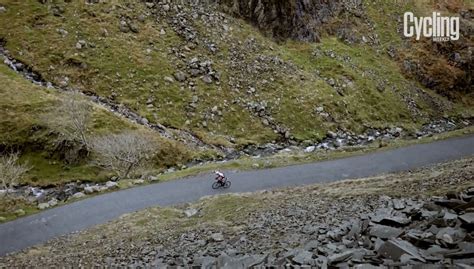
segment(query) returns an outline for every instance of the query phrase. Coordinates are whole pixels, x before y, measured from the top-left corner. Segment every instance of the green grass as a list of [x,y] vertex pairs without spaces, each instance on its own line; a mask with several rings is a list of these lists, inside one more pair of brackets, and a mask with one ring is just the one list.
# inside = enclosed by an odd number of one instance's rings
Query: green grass
[[[150,11],[141,3],[126,1],[119,5],[113,2],[90,5],[75,1],[68,3],[43,4],[9,0],[5,4],[8,11],[0,15],[0,36],[6,40],[7,47],[13,55],[31,65],[49,80],[59,83],[68,76],[71,86],[106,96],[116,93],[116,100],[134,109],[150,121],[199,133],[220,145],[227,145],[230,137],[236,138],[236,146],[269,142],[280,138],[270,127],[263,125],[261,119],[235,101],[254,102],[266,101],[275,122],[289,129],[296,140],[318,140],[325,136],[328,130],[343,128],[356,131],[364,130],[365,126],[380,127],[395,125],[410,127],[423,123],[427,117],[438,112],[411,90],[410,83],[401,75],[398,65],[376,49],[362,45],[348,46],[333,38],[324,37],[321,44],[311,44],[296,42],[276,43],[265,37],[254,28],[241,20],[228,18],[228,25],[233,29],[224,33],[220,24],[211,29],[199,20],[190,22],[201,38],[212,40],[220,50],[214,55],[202,44],[190,51],[184,51],[186,58],[184,62],[169,51],[187,44],[181,37],[177,36],[165,20],[158,21],[152,16],[146,18],[142,23],[135,18]],[[221,73],[221,83],[208,85],[197,78],[195,92],[176,82],[170,83],[164,81],[164,76],[172,76],[177,68],[183,69],[187,61],[194,57],[204,60],[212,60],[214,69]],[[380,37],[397,43],[399,39],[393,31],[393,23],[384,25],[379,8],[390,14],[397,14],[397,5],[380,5],[380,1],[367,3],[368,15],[376,22]],[[260,56],[269,57],[277,56],[295,65],[295,70],[282,70],[280,65],[269,63],[270,70],[249,73],[244,68],[260,61]],[[256,51],[241,49],[242,68],[232,69],[230,59],[234,44],[244,43],[251,38],[255,38]],[[339,82],[350,77],[354,85],[341,96],[323,80],[314,74],[318,71],[325,77],[333,78]],[[311,54],[317,49],[325,50],[332,49],[339,55],[346,55],[352,57],[354,66],[326,56],[315,57]],[[139,33],[122,33],[119,29],[119,17],[126,13],[139,28]],[[401,96],[410,96],[422,111],[424,116],[412,116]],[[230,79],[241,76],[245,82],[238,93],[229,85]],[[332,118],[328,120],[314,113],[314,109],[322,105]],[[188,111],[187,106],[195,94],[200,100],[195,111]],[[83,40],[95,46],[79,50],[74,47],[79,40]],[[385,92],[379,92],[376,88],[378,79],[388,81]],[[56,6],[63,8],[65,19],[53,15],[51,10]],[[217,104],[222,116],[209,117],[211,108]],[[258,96],[248,96],[246,92],[251,85],[256,86]],[[58,29],[65,29],[69,34],[63,37],[58,33]],[[146,102],[149,98],[153,99],[153,108],[147,107]],[[167,32],[164,36],[160,34],[162,28]],[[205,120],[208,126],[201,126]]]
[[85,182],[90,181],[107,181],[113,174],[107,171],[104,171],[90,164],[85,163],[73,165],[69,165],[64,163],[59,160],[51,158],[48,156],[41,156],[47,154],[43,154],[36,152],[27,152],[22,155],[21,161],[32,167],[27,176],[21,183],[27,183],[33,185],[45,186],[50,185],[56,185],[78,180]]
[[[68,76],[71,87],[109,97],[114,93],[116,102],[125,104],[153,122],[191,131],[208,144],[237,148],[251,144],[259,144],[276,141],[281,137],[245,106],[247,102],[266,102],[268,111],[274,122],[290,130],[291,135],[298,141],[322,139],[329,130],[344,129],[358,133],[369,127],[383,128],[397,126],[412,130],[436,116],[474,115],[474,109],[454,104],[407,79],[401,73],[398,64],[379,50],[393,44],[397,46],[400,42],[394,19],[401,10],[399,5],[381,1],[373,1],[365,3],[369,17],[376,23],[376,30],[382,41],[381,48],[358,44],[347,45],[333,37],[323,36],[321,44],[313,44],[291,41],[276,43],[242,20],[228,17],[229,32],[224,33],[221,24],[211,28],[198,19],[191,23],[201,38],[213,41],[220,50],[213,55],[203,43],[189,51],[183,49],[186,59],[182,60],[171,52],[171,48],[181,48],[188,43],[176,34],[166,20],[157,20],[153,15],[140,22],[135,18],[150,11],[141,3],[129,0],[118,3],[111,1],[90,5],[77,1],[42,4],[38,1],[22,1],[4,0],[5,12],[0,14],[0,35],[12,55],[28,64],[50,81],[59,84]],[[63,97],[57,92],[32,85],[2,65],[0,69],[0,80],[4,84],[0,91],[0,107],[6,117],[0,117],[0,142],[6,146],[18,148],[25,152],[21,160],[30,162],[34,167],[23,182],[39,185],[59,184],[75,180],[102,181],[109,175],[87,164],[66,165],[54,155],[55,133],[43,124],[41,116],[51,110]],[[169,83],[164,80],[165,75],[172,77],[177,68],[183,70],[187,61],[193,57],[214,62],[212,67],[222,75],[220,83],[206,84],[197,77],[195,91],[177,82]],[[183,165],[191,158],[206,159],[220,155],[212,150],[197,151],[187,148],[183,144],[157,138],[163,144],[153,167],[157,172],[166,167]],[[142,127],[131,124],[100,108],[94,107],[91,133],[99,135],[131,129],[145,131]],[[298,156],[277,156],[274,161],[260,163],[260,167],[270,167],[317,159]],[[122,33],[119,29],[120,16],[129,16],[139,28],[139,33]],[[321,78],[333,78],[339,85],[348,79],[353,85],[346,88],[341,96]],[[223,165],[233,169],[251,167],[256,160],[245,159]],[[268,59],[282,58],[283,64],[268,60],[261,71],[249,71],[245,69],[262,62],[261,58]],[[332,49],[338,57],[349,56],[352,60],[348,63],[322,53]],[[200,100],[195,111],[189,111],[188,105],[194,95]],[[236,49],[242,66],[232,67],[231,58]],[[410,99],[416,104],[417,114],[410,110],[403,99]],[[320,105],[331,117],[326,118],[314,112]],[[230,82],[236,78],[242,79],[240,88],[237,92]],[[77,50],[76,43],[83,39],[89,44],[87,48]],[[53,11],[58,6],[65,11],[61,16],[54,16]],[[249,86],[257,88],[256,95],[246,94]],[[211,108],[217,106],[222,115],[211,115]],[[252,38],[257,49],[244,48]],[[376,90],[380,80],[386,83],[384,91]],[[61,36],[57,29],[65,29],[69,34]],[[146,105],[148,98],[152,99],[153,108]],[[444,110],[438,108],[434,103],[449,108]],[[164,36],[160,34],[162,28],[167,32]],[[420,87],[422,94],[412,88]],[[386,14],[393,19],[384,20]]]
[[[195,116],[185,114],[187,104],[191,101],[192,94],[177,83],[168,83],[163,80],[165,76],[173,76],[176,60],[167,52],[170,48],[184,43],[165,22],[158,22],[150,17],[144,23],[137,23],[141,31],[137,34],[119,32],[117,15],[124,6],[118,7],[113,3],[104,3],[96,5],[85,5],[79,1],[66,4],[56,4],[64,8],[66,20],[53,16],[45,4],[10,1],[7,5],[7,13],[0,15],[0,22],[4,25],[8,22],[9,28],[0,28],[0,36],[7,40],[7,47],[14,56],[30,64],[49,80],[60,83],[64,77],[69,77],[71,85],[80,89],[94,92],[104,96],[109,96],[114,91],[117,95],[116,99],[137,111],[151,121],[178,128],[187,128],[196,131],[205,131],[214,130],[222,135],[259,142],[273,139],[272,132],[256,122],[252,116],[237,106],[224,110],[223,118],[209,122],[209,128],[203,128],[198,125],[203,122],[202,113],[228,96],[227,89],[221,90],[213,86],[204,85],[198,78],[197,85],[199,90],[196,94],[202,101]],[[146,12],[145,6],[140,3],[135,3],[127,16],[135,17]],[[78,51],[75,47],[76,42],[82,39],[94,44],[95,48],[89,48]],[[147,108],[145,103],[150,97],[155,100],[152,108]],[[60,28],[69,32],[68,36],[62,37],[56,31]],[[166,36],[159,35],[162,28],[166,30]],[[206,51],[202,48],[197,48],[196,54]],[[112,7],[116,8],[109,13],[103,11]],[[184,124],[188,118],[191,122],[190,127]],[[106,37],[102,36],[104,29],[109,33]],[[82,63],[86,68],[79,67]]]
[[152,208],[148,213],[142,212],[137,214],[132,223],[128,223],[133,230],[154,229],[167,230],[171,225],[174,231],[179,231],[184,232],[188,229],[193,227],[206,226],[210,225],[215,227],[224,226],[240,220],[250,212],[259,208],[264,207],[267,202],[257,197],[253,196],[219,195],[219,196],[203,199],[198,202],[193,204],[192,207],[199,209],[199,213],[191,218],[186,218],[181,210],[174,208]]
[[[114,12],[106,13],[104,9],[111,8],[115,4],[99,4],[100,8],[79,2],[57,5],[64,8],[66,20],[52,15],[48,9],[48,5],[43,5],[37,2],[32,3],[12,1],[8,5],[8,12],[0,17],[4,26],[4,20],[9,20],[9,29],[4,28],[0,30],[0,35],[7,39],[7,46],[16,57],[30,64],[48,80],[60,83],[63,77],[69,77],[72,85],[80,89],[91,91],[104,96],[110,95],[113,89],[117,95],[117,100],[138,110],[147,99],[147,94],[152,88],[154,83],[159,83],[161,87],[165,86],[163,79],[164,75],[172,75],[173,71],[170,62],[166,59],[167,53],[161,50],[176,37],[171,30],[164,38],[159,36],[160,27],[149,20],[139,25],[141,31],[137,36],[130,33],[121,33],[118,28],[119,20],[114,16]],[[183,123],[175,120],[183,117],[175,114],[182,110],[182,102],[187,99],[179,90],[177,85],[173,84],[154,93],[157,100],[174,101],[174,106],[164,106],[156,112],[159,118],[166,119],[163,123],[178,127]],[[79,51],[75,47],[77,40],[85,40],[96,45]],[[130,16],[136,16],[144,11],[144,5],[138,4]],[[147,55],[146,50],[151,42],[157,48]],[[63,38],[56,30],[63,29],[70,33]],[[103,30],[108,32],[107,38],[102,35]],[[53,70],[49,70],[50,66],[58,67]],[[79,65],[84,64],[85,68]]]
[[[60,92],[35,85],[29,82],[8,68],[4,65],[0,65],[0,80],[4,84],[0,88],[0,110],[5,112],[0,119],[0,144],[7,150],[17,150],[22,153],[21,161],[29,164],[32,168],[21,182],[39,186],[56,185],[78,180],[85,181],[103,181],[110,177],[111,173],[92,166],[87,159],[83,160],[76,164],[67,164],[57,156],[56,147],[57,131],[49,128],[45,121],[45,117],[55,117],[51,113],[63,98],[68,98],[68,96]],[[149,132],[142,127],[128,122],[93,104],[89,131],[89,135],[94,136],[120,132],[127,130],[134,130],[140,132]],[[191,154],[180,144],[160,138],[155,134],[151,133],[161,146],[159,156],[155,161],[154,167],[157,169],[186,162]],[[56,121],[65,120],[57,114]]]
[[[350,85],[343,90],[343,97],[325,83],[320,81],[317,87],[310,83],[303,86],[308,92],[313,91],[317,97],[320,105],[335,118],[336,125],[342,126],[350,130],[360,131],[366,123],[374,127],[382,128],[396,125],[411,128],[426,122],[426,117],[412,115],[406,103],[402,100],[402,96],[408,96],[415,95],[410,92],[410,82],[403,77],[396,63],[390,60],[387,56],[378,54],[373,48],[363,45],[347,45],[334,38],[324,38],[320,44],[303,44],[296,42],[287,42],[286,50],[282,50],[282,57],[293,61],[308,72],[319,71],[322,77],[335,79],[336,83]],[[422,112],[424,116],[437,114],[424,100],[415,98],[417,106],[425,108]],[[377,83],[384,82],[386,86],[382,92],[377,89]],[[324,53],[330,50],[337,56],[333,58]],[[430,95],[431,98],[441,102],[445,102],[442,98]],[[351,61],[347,63],[339,59],[343,57],[350,57]],[[318,52],[317,56],[312,55],[314,51]],[[302,119],[308,121],[307,117]],[[283,111],[286,115],[288,111]]]
[[377,33],[380,38],[381,44],[383,48],[387,48],[391,46],[398,46],[402,44],[402,40],[401,36],[397,31],[397,19],[398,17],[402,18],[404,11],[413,11],[413,8],[407,7],[409,0],[402,4],[401,2],[397,3],[397,1],[380,1],[367,1],[364,5],[366,8],[368,14],[374,23],[375,27]]
[[[32,205],[23,199],[15,198],[10,196],[0,196],[0,223],[9,221],[17,218],[22,217],[33,214],[39,211],[36,206]],[[18,211],[23,211],[23,214],[18,214]]]

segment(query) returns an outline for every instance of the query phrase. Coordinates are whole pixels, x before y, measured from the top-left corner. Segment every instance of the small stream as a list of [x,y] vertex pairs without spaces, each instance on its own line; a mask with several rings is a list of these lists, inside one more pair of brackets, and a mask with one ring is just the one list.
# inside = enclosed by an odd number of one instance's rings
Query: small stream
[[[226,151],[231,151],[227,149],[220,149],[214,146],[208,145],[189,132],[172,128],[166,127],[160,124],[155,124],[151,123],[145,118],[125,106],[121,104],[118,104],[107,98],[102,97],[89,92],[86,93],[82,92],[78,92],[87,97],[92,101],[107,110],[118,116],[137,124],[145,126],[157,132],[162,136],[169,139],[183,142],[188,145],[203,148],[211,148]],[[36,85],[54,89],[61,91],[75,91],[72,89],[57,86],[50,82],[46,81],[40,74],[32,70],[32,68],[25,64],[11,57],[6,49],[0,45],[0,56],[4,57],[2,62],[31,82]]]
[[[134,123],[142,125],[155,131],[165,138],[182,142],[189,146],[204,149],[212,149],[224,154],[224,157],[217,160],[222,161],[232,160],[244,156],[251,156],[255,157],[268,156],[283,151],[288,151],[288,148],[299,148],[311,153],[315,149],[333,150],[345,146],[361,146],[366,145],[380,139],[393,139],[403,137],[417,138],[427,136],[434,134],[466,127],[472,124],[472,120],[461,121],[457,121],[453,119],[445,119],[434,121],[425,125],[414,135],[407,134],[404,130],[399,128],[373,129],[368,129],[365,134],[356,135],[351,133],[340,132],[333,134],[329,134],[321,141],[312,145],[285,142],[283,143],[269,143],[262,145],[249,145],[239,151],[232,148],[219,147],[205,143],[190,132],[182,130],[166,127],[158,123],[157,124],[151,123],[145,118],[123,105],[118,104],[107,98],[96,95],[88,91],[87,93],[79,92],[98,105],[120,117],[128,120]],[[0,39],[0,56],[3,56],[5,64],[34,84],[47,88],[51,88],[61,91],[75,91],[72,89],[57,86],[50,82],[45,80],[40,74],[32,70],[32,68],[10,56],[7,50],[1,44]],[[199,164],[201,162],[192,161],[188,166]]]

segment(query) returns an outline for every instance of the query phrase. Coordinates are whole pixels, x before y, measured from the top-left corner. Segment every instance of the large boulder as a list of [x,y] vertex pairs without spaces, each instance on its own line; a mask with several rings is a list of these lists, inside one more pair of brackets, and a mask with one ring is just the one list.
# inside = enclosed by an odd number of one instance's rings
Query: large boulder
[[421,257],[419,250],[409,242],[404,240],[398,239],[392,239],[385,242],[378,250],[378,254],[383,257],[391,259],[397,261],[399,261],[402,255],[408,255],[422,262],[427,261]]
[[216,242],[220,242],[224,240],[224,237],[222,233],[214,233],[211,235],[211,239]]
[[117,182],[109,181],[107,181],[105,186],[109,189],[111,189],[118,188],[118,184]]
[[78,199],[87,196],[82,192],[78,192],[74,194],[73,193],[72,198]]
[[39,205],[38,203],[38,208],[39,210],[43,210],[48,208],[51,206],[47,203],[40,203]]

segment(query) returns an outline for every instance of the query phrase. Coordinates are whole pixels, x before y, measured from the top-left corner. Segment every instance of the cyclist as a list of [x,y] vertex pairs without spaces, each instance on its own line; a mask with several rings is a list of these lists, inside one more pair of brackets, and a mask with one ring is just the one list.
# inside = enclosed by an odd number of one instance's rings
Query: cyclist
[[216,176],[215,180],[217,180],[220,184],[224,184],[225,179],[226,179],[225,175],[221,172],[217,170],[215,171],[214,172]]

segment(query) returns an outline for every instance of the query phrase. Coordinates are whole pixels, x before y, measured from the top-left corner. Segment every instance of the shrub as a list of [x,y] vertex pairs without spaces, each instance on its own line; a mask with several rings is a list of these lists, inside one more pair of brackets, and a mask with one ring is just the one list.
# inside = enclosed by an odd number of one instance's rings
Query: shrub
[[93,139],[90,144],[95,158],[94,163],[99,166],[110,170],[117,174],[118,177],[123,178],[127,178],[128,176],[139,168],[147,164],[153,156],[158,148],[156,143],[150,136],[129,132],[124,133],[107,135]]
[[60,140],[57,144],[61,144],[67,141],[77,143],[89,150],[88,131],[87,127],[91,119],[91,106],[79,93],[71,92],[67,94],[67,98],[62,99],[59,105],[45,117],[46,124],[61,134]]
[[27,164],[18,164],[19,154],[17,153],[13,153],[8,155],[0,157],[0,181],[2,185],[2,188],[7,190],[15,186],[18,182],[30,168]]

